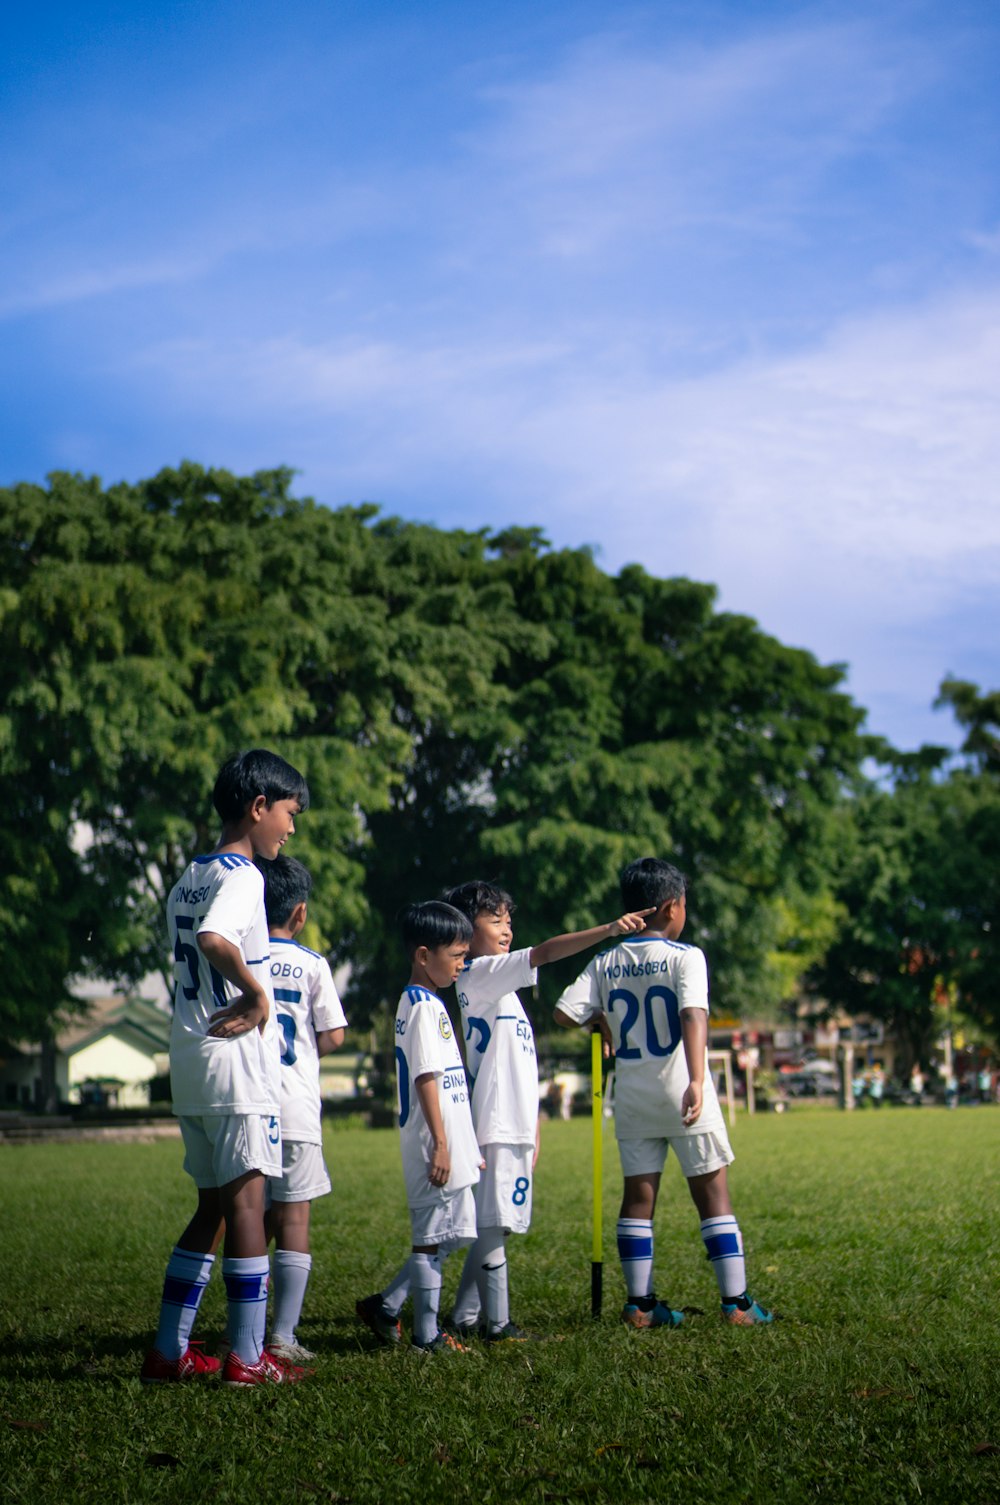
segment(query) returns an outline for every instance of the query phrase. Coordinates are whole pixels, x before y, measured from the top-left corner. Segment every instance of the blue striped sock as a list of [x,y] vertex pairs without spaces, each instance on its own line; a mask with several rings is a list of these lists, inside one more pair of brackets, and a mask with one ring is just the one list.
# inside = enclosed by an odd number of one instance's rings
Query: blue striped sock
[[732,1303],[746,1291],[745,1259],[741,1234],[736,1218],[731,1214],[702,1220],[701,1231],[708,1258],[712,1264],[723,1302]]
[[230,1348],[244,1363],[252,1365],[259,1361],[265,1342],[269,1269],[268,1257],[264,1255],[250,1258],[223,1258],[223,1274],[228,1300],[228,1329]]
[[620,1218],[617,1224],[617,1246],[629,1300],[649,1298],[653,1289],[653,1256],[654,1252],[653,1225],[651,1220]]
[[187,1250],[178,1246],[173,1249],[168,1262],[164,1282],[159,1321],[154,1347],[169,1361],[177,1360],[186,1351],[202,1296],[210,1278],[214,1255]]

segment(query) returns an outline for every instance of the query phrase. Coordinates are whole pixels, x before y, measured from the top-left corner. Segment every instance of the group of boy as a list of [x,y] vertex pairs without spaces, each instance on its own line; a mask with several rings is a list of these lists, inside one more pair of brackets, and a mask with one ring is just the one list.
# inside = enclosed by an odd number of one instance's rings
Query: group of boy
[[[686,921],[685,879],[660,858],[633,861],[620,876],[625,913],[609,923],[512,951],[514,900],[494,883],[470,882],[402,911],[400,927],[411,970],[395,1015],[397,1110],[413,1247],[389,1285],[356,1303],[357,1315],[385,1345],[401,1342],[403,1305],[412,1299],[412,1346],[426,1353],[464,1353],[475,1336],[492,1345],[529,1339],[510,1316],[506,1247],[508,1234],[528,1231],[539,1143],[538,1078],[533,1029],[516,990],[536,984],[538,968],[611,940],[559,999],[554,1018],[562,1027],[599,1029],[616,1065],[616,1130],[625,1184],[616,1238],[627,1292],[621,1319],[635,1329],[677,1328],[684,1314],[656,1297],[653,1286],[653,1221],[662,1170],[671,1144],[700,1216],[702,1238],[719,1285],[723,1318],[738,1327],[768,1324],[773,1317],[747,1294],[742,1237],[728,1196],[727,1168],[733,1157],[707,1061],[708,982],[704,952],[679,940]],[[170,1051],[172,1095],[199,1204],[168,1261],[157,1336],[140,1375],[145,1382],[168,1382],[217,1373],[231,1386],[298,1382],[314,1357],[295,1337],[310,1270],[310,1202],[331,1189],[321,1149],[319,1058],[342,1043],[346,1021],[327,962],[296,940],[306,921],[310,879],[305,867],[280,853],[309,797],[305,779],[276,754],[258,750],[232,757],[221,769],[212,798],[224,828],[216,849],[192,861],[167,901],[176,980]],[[226,1357],[205,1355],[190,1334],[223,1235],[222,1270],[228,1305]],[[442,1262],[460,1247],[468,1249],[449,1322],[439,1323]],[[455,985],[466,1047],[464,1060],[442,994]],[[275,1240],[274,1321],[267,1337],[270,1238]]]

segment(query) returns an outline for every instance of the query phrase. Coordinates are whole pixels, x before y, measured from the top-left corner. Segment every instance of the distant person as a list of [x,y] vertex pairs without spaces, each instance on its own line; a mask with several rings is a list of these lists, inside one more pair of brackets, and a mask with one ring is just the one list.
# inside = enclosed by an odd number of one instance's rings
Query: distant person
[[551,1119],[560,1118],[562,1113],[563,1087],[554,1079],[548,1086],[545,1097],[546,1111]]
[[227,1292],[229,1351],[221,1367],[223,1383],[234,1386],[293,1382],[306,1372],[265,1352],[266,1308],[269,1270],[264,1219],[266,1175],[281,1176],[279,1043],[271,986],[263,877],[253,858],[274,859],[294,830],[294,817],[307,808],[310,796],[303,776],[281,758],[265,749],[236,754],[220,769],[212,799],[223,825],[219,843],[209,855],[195,857],[168,897],[167,916],[176,980],[170,1047],[171,1095],[185,1146],[184,1166],[198,1189],[198,1208],[179,1239],[168,1262],[157,1334],[139,1377],[146,1383],[184,1381],[217,1372],[221,1365],[189,1342],[191,1331],[225,1224],[223,1276]]
[[627,1293],[621,1320],[636,1328],[679,1327],[683,1314],[656,1298],[653,1283],[654,1250],[653,1219],[667,1149],[673,1147],[701,1220],[701,1235],[719,1287],[723,1317],[728,1323],[744,1327],[770,1323],[774,1317],[747,1293],[742,1236],[728,1196],[727,1167],[733,1159],[714,1083],[707,1070],[708,982],[704,952],[679,941],[686,919],[686,884],[681,872],[660,858],[642,858],[628,865],[621,874],[621,895],[628,910],[654,909],[645,930],[598,955],[561,997],[555,1011],[555,1022],[565,1027],[584,1026],[596,1020],[615,1053],[615,1125],[624,1179],[624,1191],[617,1231],[618,1247]]
[[312,879],[302,862],[282,855],[269,862],[257,859],[265,877],[265,899],[271,954],[270,966],[281,1049],[281,1106],[282,1176],[268,1179],[269,1205],[265,1226],[275,1241],[272,1326],[267,1352],[275,1358],[301,1364],[317,1357],[296,1336],[312,1264],[310,1248],[311,1201],[329,1193],[332,1187],[323,1156],[319,1060],[342,1045],[347,1022],[327,960],[296,940],[307,921]]
[[915,1105],[921,1105],[925,1086],[924,1075],[918,1063],[914,1063],[910,1075],[909,1086]]
[[868,1090],[874,1109],[880,1108],[884,1095],[885,1087],[885,1078],[883,1068],[880,1062],[876,1062],[871,1069]]
[[993,1097],[992,1082],[992,1074],[988,1065],[982,1065],[978,1073],[977,1081],[980,1103],[990,1103]]

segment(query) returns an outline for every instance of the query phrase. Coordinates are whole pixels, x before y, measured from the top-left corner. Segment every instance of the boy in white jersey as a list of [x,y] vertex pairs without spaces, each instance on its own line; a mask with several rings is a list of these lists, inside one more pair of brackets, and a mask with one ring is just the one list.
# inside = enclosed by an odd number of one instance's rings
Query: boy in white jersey
[[570,1028],[596,1020],[615,1053],[615,1122],[625,1185],[616,1237],[628,1295],[621,1318],[635,1328],[679,1327],[683,1314],[658,1301],[653,1291],[653,1216],[668,1145],[674,1149],[700,1217],[702,1237],[719,1285],[723,1317],[733,1325],[748,1326],[772,1322],[772,1316],[747,1295],[742,1237],[730,1203],[726,1169],[733,1159],[714,1084],[707,1070],[708,981],[704,952],[678,942],[686,920],[686,886],[680,871],[658,858],[633,861],[621,874],[621,892],[626,905],[655,907],[644,933],[597,956],[561,997],[555,1011],[556,1023]]
[[312,1262],[309,1235],[311,1200],[329,1193],[332,1185],[323,1159],[319,1060],[342,1044],[347,1022],[327,960],[295,940],[306,923],[312,879],[302,862],[280,855],[272,861],[257,859],[265,878],[265,900],[270,946],[270,968],[281,1053],[281,1102],[282,1176],[268,1179],[270,1203],[266,1218],[266,1231],[275,1238],[273,1319],[267,1353],[282,1360],[305,1364],[317,1356],[297,1340],[295,1331],[301,1312]]
[[304,1373],[264,1353],[268,1267],[264,1214],[265,1175],[281,1173],[279,1049],[272,1001],[263,879],[253,857],[275,858],[294,828],[294,817],[309,806],[305,779],[280,757],[262,749],[234,755],[219,771],[212,798],[223,831],[213,853],[194,858],[168,898],[167,915],[176,982],[170,1045],[171,1095],[185,1145],[184,1165],[198,1189],[198,1208],[179,1239],[168,1262],[156,1339],[142,1366],[141,1379],[148,1383],[183,1381],[219,1370],[219,1364],[190,1344],[190,1334],[225,1224],[223,1276],[227,1291],[230,1350],[222,1366],[223,1383],[241,1386],[298,1380]]
[[[412,1253],[389,1289],[413,1292],[413,1347],[429,1352],[465,1352],[464,1347],[438,1328],[442,1260],[454,1249],[472,1243],[476,1233],[473,1187],[479,1178],[481,1159],[471,1119],[465,1070],[446,1007],[438,993],[456,982],[468,952],[472,928],[465,915],[443,902],[431,901],[407,906],[401,917],[404,944],[411,961],[411,978],[400,999],[395,1021],[398,1118],[405,1185],[413,1236]],[[356,1303],[357,1314],[384,1342],[399,1342],[398,1306],[390,1312],[380,1292]]]
[[487,1342],[519,1340],[526,1336],[510,1318],[505,1238],[510,1232],[526,1233],[531,1219],[533,1170],[538,1158],[538,1074],[532,1026],[514,989],[535,984],[538,967],[572,955],[615,936],[642,931],[643,915],[626,914],[612,923],[550,939],[533,948],[511,951],[514,904],[509,894],[494,884],[475,880],[448,891],[444,898],[469,918],[473,931],[469,955],[456,986],[463,1019],[474,1126],[485,1166],[476,1188],[477,1239],[467,1255],[450,1322],[456,1336],[472,1335],[479,1327]]

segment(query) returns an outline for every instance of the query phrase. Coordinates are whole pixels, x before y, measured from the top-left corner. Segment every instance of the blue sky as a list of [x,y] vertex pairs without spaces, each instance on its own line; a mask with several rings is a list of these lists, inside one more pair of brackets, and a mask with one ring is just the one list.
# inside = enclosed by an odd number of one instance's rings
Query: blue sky
[[4,9],[0,162],[0,485],[65,469],[135,480],[185,457],[243,472],[283,463],[298,468],[298,491],[334,505],[374,499],[388,512],[456,527],[540,524],[556,544],[592,544],[609,572],[628,562],[717,583],[722,607],[750,614],[781,639],[850,666],[849,685],[877,730],[904,747],[956,738],[949,716],[930,707],[946,673],[999,687],[1000,505],[1000,11],[993,0],[801,5],[781,0],[690,0],[647,5],[322,2],[79,3]]

